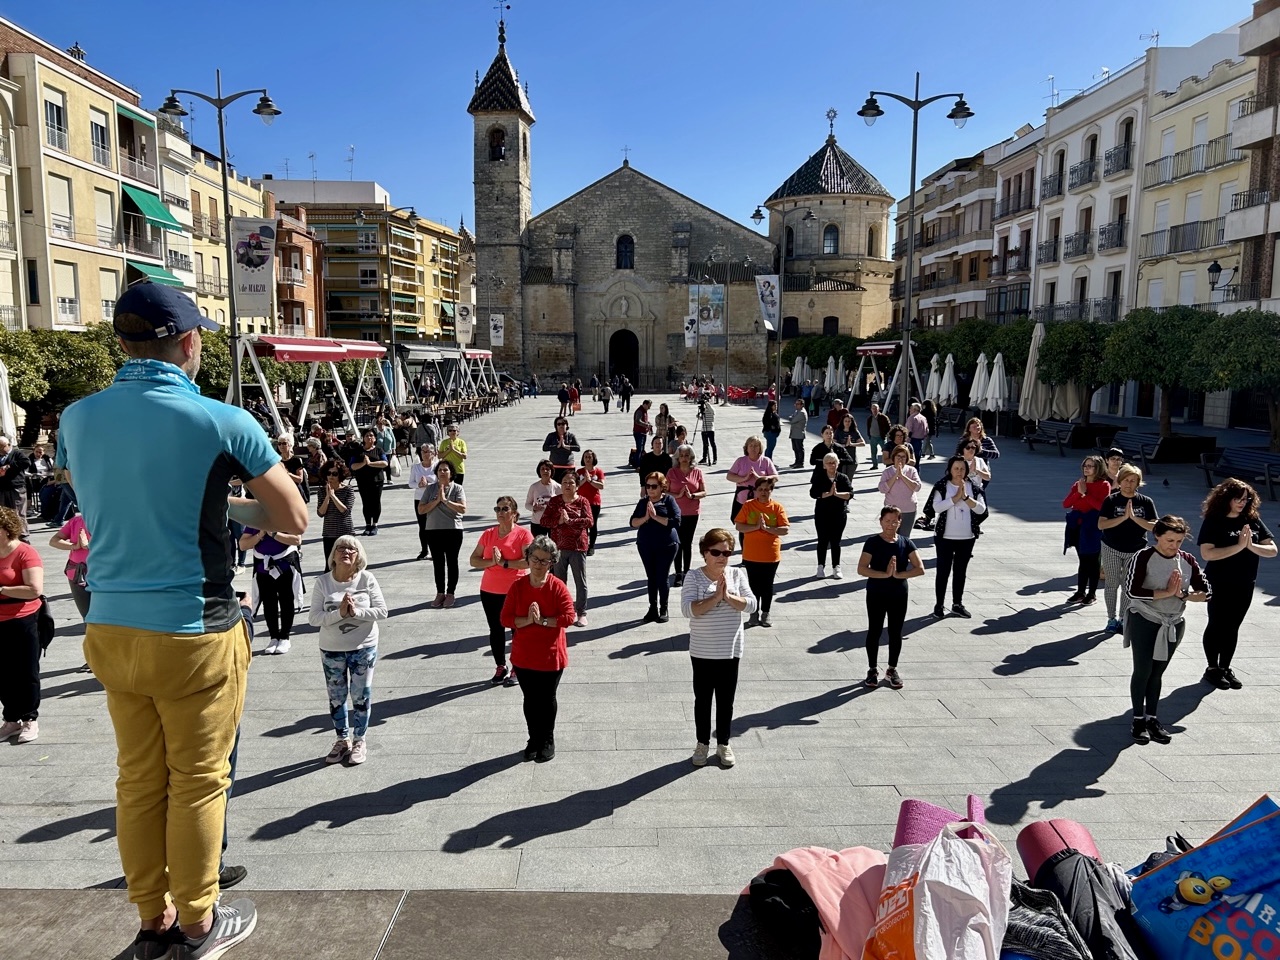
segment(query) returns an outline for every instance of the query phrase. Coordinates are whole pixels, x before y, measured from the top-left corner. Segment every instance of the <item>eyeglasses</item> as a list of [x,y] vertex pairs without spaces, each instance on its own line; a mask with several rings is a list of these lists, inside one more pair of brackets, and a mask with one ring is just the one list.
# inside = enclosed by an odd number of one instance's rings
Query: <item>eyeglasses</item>
[[709,548],[706,552],[707,555],[712,557],[723,558],[731,556],[733,552],[732,550],[724,550]]
[[967,451],[978,451],[979,447],[972,445],[967,445],[964,449]]
[[554,561],[550,558],[533,556],[529,558],[529,563],[540,566],[550,566]]
[[510,512],[511,508],[505,505],[501,505],[499,506],[495,506],[494,510],[498,513],[506,513]]
[[661,489],[661,485],[654,483],[646,483],[645,486],[646,489]]
[[456,433],[459,431],[455,428],[449,428],[446,433]]

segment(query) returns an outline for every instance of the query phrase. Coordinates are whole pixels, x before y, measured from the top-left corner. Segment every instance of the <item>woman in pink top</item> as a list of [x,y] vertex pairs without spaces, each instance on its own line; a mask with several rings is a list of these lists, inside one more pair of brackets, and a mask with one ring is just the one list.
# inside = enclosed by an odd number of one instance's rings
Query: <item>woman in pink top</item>
[[598,459],[593,450],[587,449],[581,453],[581,464],[575,472],[578,479],[578,492],[591,506],[593,521],[589,534],[589,545],[586,553],[588,557],[593,556],[597,537],[602,506],[602,491],[605,485],[605,473],[598,465]]
[[743,455],[736,459],[729,469],[726,479],[737,486],[737,491],[731,505],[731,521],[736,522],[737,515],[743,504],[754,497],[754,485],[756,478],[763,476],[778,476],[778,472],[772,460],[764,455],[764,441],[760,436],[749,436],[744,444]]
[[897,508],[901,515],[900,529],[909,532],[903,535],[907,537],[914,524],[917,507],[916,496],[923,485],[918,472],[912,464],[912,449],[903,442],[886,451],[892,463],[883,471],[878,488],[885,497],[883,506],[892,506]]
[[533,533],[518,524],[519,516],[516,500],[509,496],[500,496],[494,508],[497,524],[483,532],[469,559],[470,568],[484,570],[480,586],[480,597],[489,627],[491,650],[496,666],[492,684],[513,687],[517,682],[513,671],[508,669],[506,654],[506,631],[501,622],[501,612],[509,590],[516,580],[529,574],[524,550],[533,540]]
[[676,555],[674,586],[681,587],[690,568],[694,535],[698,524],[701,499],[705,498],[707,493],[704,475],[695,464],[695,453],[691,445],[685,444],[677,448],[675,455],[675,466],[666,474],[669,491],[674,498],[680,510],[681,520],[679,530],[680,548]]
[[50,541],[50,546],[71,552],[64,570],[68,579],[72,598],[82,619],[86,618],[90,603],[90,595],[86,580],[90,538],[82,515],[77,512],[53,536]]

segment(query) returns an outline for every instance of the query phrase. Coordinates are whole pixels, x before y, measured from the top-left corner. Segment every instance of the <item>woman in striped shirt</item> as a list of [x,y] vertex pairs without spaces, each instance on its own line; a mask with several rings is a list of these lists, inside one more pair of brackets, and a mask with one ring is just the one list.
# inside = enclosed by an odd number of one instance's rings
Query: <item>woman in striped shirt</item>
[[693,674],[696,744],[692,759],[694,766],[705,766],[709,751],[712,697],[716,702],[717,756],[722,767],[731,767],[736,762],[729,743],[739,663],[744,647],[744,616],[756,612],[757,602],[743,567],[730,566],[735,543],[733,532],[715,527],[704,534],[698,545],[705,565],[688,572],[681,591],[681,610],[690,622],[689,645]]

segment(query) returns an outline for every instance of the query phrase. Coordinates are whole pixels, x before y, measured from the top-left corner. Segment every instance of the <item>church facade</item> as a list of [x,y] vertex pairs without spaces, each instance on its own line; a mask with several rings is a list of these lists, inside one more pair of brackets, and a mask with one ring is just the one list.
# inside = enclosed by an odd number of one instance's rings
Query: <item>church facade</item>
[[[493,351],[497,368],[552,379],[620,374],[643,388],[660,388],[701,374],[742,386],[766,386],[774,363],[755,288],[755,275],[778,273],[777,257],[788,228],[800,222],[791,212],[799,202],[813,208],[818,240],[800,234],[789,243],[783,333],[823,332],[837,316],[838,333],[860,333],[861,300],[883,265],[886,326],[891,263],[873,262],[863,243],[875,243],[882,258],[891,197],[846,154],[829,161],[833,138],[769,198],[770,236],[762,236],[635,169],[628,163],[533,217],[530,144],[535,115],[506,52],[505,26],[500,26],[498,53],[467,106],[474,125],[476,345]],[[685,321],[698,304],[706,304],[717,286],[723,289],[722,330],[686,347]],[[848,187],[851,172],[861,188],[874,184],[879,194],[836,197],[826,189]],[[849,240],[831,245],[833,223]],[[830,253],[820,253],[824,236]]]

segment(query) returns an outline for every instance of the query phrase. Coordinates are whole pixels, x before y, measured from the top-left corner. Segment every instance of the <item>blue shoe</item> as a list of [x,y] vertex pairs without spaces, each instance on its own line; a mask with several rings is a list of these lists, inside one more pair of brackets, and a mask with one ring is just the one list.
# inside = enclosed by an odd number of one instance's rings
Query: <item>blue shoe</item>
[[1121,632],[1123,628],[1120,620],[1113,618],[1109,618],[1106,627],[1106,632],[1114,634]]

